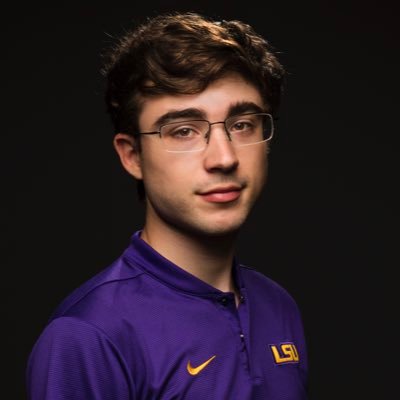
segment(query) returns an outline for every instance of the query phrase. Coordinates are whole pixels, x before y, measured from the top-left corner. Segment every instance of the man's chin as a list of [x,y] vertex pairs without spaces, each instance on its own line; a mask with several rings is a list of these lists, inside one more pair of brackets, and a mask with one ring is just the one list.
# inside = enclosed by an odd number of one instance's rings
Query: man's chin
[[199,237],[210,238],[226,238],[235,237],[240,229],[244,221],[235,221],[237,222],[229,221],[212,221],[206,225],[206,221],[202,221],[203,223],[193,226],[193,225],[189,228],[195,235]]

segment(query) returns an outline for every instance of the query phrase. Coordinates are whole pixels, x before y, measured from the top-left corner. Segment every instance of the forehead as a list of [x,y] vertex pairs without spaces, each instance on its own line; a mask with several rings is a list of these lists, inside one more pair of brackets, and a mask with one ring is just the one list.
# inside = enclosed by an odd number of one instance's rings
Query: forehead
[[203,91],[196,94],[162,95],[144,99],[139,117],[139,126],[143,129],[158,128],[154,125],[165,115],[187,109],[191,109],[198,110],[203,117],[213,121],[224,119],[229,115],[230,110],[238,104],[245,103],[251,103],[257,106],[261,109],[265,109],[261,94],[257,88],[252,84],[245,80],[240,76],[235,74],[227,76],[213,82]]

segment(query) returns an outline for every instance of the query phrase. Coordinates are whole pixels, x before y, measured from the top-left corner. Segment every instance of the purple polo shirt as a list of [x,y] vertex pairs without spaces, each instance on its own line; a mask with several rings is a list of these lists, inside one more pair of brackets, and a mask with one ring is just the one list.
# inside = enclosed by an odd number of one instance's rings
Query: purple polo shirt
[[193,276],[161,256],[140,238],[140,232],[135,232],[129,246],[119,259],[73,292],[59,307],[40,336],[30,355],[27,371],[28,398],[32,400],[91,399],[102,400],[165,399],[268,400],[306,400],[307,366],[305,343],[300,315],[295,303],[285,290],[262,274],[235,262],[233,268],[234,279],[241,295],[241,303],[236,308],[233,294],[220,291]]

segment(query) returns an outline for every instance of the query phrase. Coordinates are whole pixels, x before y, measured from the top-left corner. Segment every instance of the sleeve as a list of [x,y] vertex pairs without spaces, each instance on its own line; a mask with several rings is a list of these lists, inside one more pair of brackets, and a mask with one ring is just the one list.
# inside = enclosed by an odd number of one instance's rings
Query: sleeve
[[88,323],[73,317],[62,317],[54,320],[46,327],[33,348],[27,364],[27,392],[29,400],[84,400],[134,400],[133,384],[123,359],[110,339],[99,329]]

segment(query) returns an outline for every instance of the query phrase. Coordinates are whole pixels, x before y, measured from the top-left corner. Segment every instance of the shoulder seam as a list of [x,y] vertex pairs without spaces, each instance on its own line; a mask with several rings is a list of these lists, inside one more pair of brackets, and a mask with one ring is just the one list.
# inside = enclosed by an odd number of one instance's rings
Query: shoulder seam
[[49,322],[50,322],[55,319],[59,318],[64,317],[66,312],[74,306],[76,305],[96,289],[104,285],[115,282],[128,280],[133,279],[145,273],[146,272],[142,271],[141,272],[133,276],[127,278],[117,279],[113,279],[108,281],[102,282],[94,286],[89,290],[84,293],[65,309],[62,309],[62,314],[55,316],[59,312],[57,308],[53,315],[49,318]]

